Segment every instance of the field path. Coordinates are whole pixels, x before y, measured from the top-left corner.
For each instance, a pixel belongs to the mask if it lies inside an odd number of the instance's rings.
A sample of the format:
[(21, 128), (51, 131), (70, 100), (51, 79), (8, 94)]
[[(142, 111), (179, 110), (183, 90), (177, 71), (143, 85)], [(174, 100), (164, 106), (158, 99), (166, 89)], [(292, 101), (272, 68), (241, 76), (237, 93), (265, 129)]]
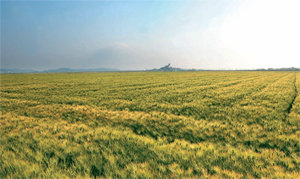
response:
[[(300, 142), (300, 73), (295, 73), (295, 84), (294, 82), (295, 95), (293, 101), (290, 106), (289, 111), (288, 109), (288, 114), (287, 118), (289, 123), (294, 126), (294, 128), (297, 132), (298, 139)], [(300, 152), (300, 148), (298, 153), (300, 156), (299, 152)]]
[(299, 82), (298, 81), (300, 80), (299, 77), (299, 73), (298, 76), (296, 72), (295, 74), (294, 85), (295, 94), (293, 99), (291, 103), (290, 104), (289, 108), (288, 109), (288, 113), (289, 115), (292, 109), (296, 99), (299, 95), (298, 92), (298, 87), (300, 86), (297, 86)]

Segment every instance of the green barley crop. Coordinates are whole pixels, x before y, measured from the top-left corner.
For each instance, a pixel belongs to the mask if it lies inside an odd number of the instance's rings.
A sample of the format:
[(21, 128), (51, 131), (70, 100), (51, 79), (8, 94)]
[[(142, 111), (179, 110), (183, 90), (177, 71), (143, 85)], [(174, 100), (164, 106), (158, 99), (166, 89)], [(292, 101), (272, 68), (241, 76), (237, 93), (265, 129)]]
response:
[(141, 177), (191, 177), (195, 176), (212, 177), (281, 177), (296, 178), (300, 177), (300, 74), (296, 72), (132, 72), (128, 73), (79, 73), (45, 74), (1, 74), (0, 151), (0, 177), (102, 177), (120, 177), (124, 178)]

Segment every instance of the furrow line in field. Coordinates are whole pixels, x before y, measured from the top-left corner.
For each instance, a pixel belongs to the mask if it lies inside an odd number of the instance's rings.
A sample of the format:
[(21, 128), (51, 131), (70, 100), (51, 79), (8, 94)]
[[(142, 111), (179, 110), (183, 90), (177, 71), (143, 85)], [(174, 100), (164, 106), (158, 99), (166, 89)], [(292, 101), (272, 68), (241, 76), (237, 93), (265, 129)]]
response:
[[(177, 89), (183, 89), (195, 86), (195, 83), (185, 82), (187, 81), (181, 81), (183, 82), (171, 83), (163, 83), (159, 84), (155, 83), (151, 84), (147, 84), (138, 86), (131, 87), (121, 86), (122, 90), (120, 91), (129, 91), (134, 89), (135, 90), (146, 90), (150, 89), (152, 90), (156, 89), (165, 88), (169, 86), (172, 86)], [(202, 81), (201, 82), (199, 85), (196, 86), (204, 86), (222, 85), (224, 81), (221, 81), (221, 82), (216, 79), (214, 80), (210, 80), (206, 79)], [(245, 79), (250, 80), (256, 79), (258, 77), (256, 76), (252, 76), (248, 78), (245, 78), (244, 80), (236, 79), (238, 80), (229, 81), (225, 81), (229, 84), (231, 84), (233, 82), (240, 82), (244, 81)], [(209, 84), (206, 83), (209, 82)], [(213, 83), (216, 82), (218, 83)]]
[[(142, 85), (141, 89), (136, 87), (127, 89), (128, 88), (118, 90), (123, 92), (129, 90), (143, 90), (146, 94), (150, 88), (152, 92), (157, 91), (155, 92), (164, 91), (166, 90), (169, 91), (171, 90), (167, 90), (170, 86), (170, 85), (177, 89), (177, 90), (180, 89), (189, 88), (185, 85), (187, 84), (177, 83), (162, 84), (158, 84), (154, 85), (150, 84)], [(216, 89), (224, 87), (233, 86), (246, 81), (251, 81), (256, 79), (260, 76), (253, 76), (246, 79), (248, 80), (242, 79), (244, 80), (238, 80), (222, 82), (218, 82), (214, 84), (205, 84), (197, 86), (190, 88), (194, 90), (190, 91), (193, 92), (200, 89), (202, 90), (209, 89)], [(21, 98), (26, 99), (31, 98), (33, 97), (35, 101), (40, 101), (40, 98), (34, 93), (24, 95), (23, 90), (22, 92), (22, 96), (19, 96), (21, 91), (11, 91), (14, 93), (7, 93), (4, 91), (8, 88), (4, 88), (2, 93), (1, 96), (10, 99), (19, 99)], [(39, 94), (43, 94), (44, 92), (39, 90)], [(50, 96), (45, 94), (42, 98), (44, 99), (45, 96)], [(73, 93), (73, 98), (75, 94)], [(104, 92), (105, 94), (105, 89)]]
[[(183, 92), (194, 93), (198, 91), (198, 90), (202, 90), (200, 91), (203, 92), (206, 90), (217, 90), (221, 88), (223, 88), (235, 86), (240, 84), (243, 83), (252, 81), (259, 80), (259, 77), (253, 77), (251, 78), (246, 79), (248, 80), (242, 79), (244, 80), (236, 80), (223, 82), (219, 82), (214, 84), (208, 84), (198, 85), (194, 85), (191, 87), (185, 85), (184, 87), (178, 86), (181, 88), (176, 88), (176, 92), (177, 91), (180, 89), (184, 89)], [(170, 89), (169, 91), (171, 92)], [(186, 94), (181, 94), (184, 95)]]
[[(261, 91), (269, 85), (273, 84), (274, 82), (278, 81), (283, 78), (287, 76), (288, 75), (283, 75), (285, 76), (280, 76), (274, 80), (268, 80), (268, 82), (267, 84), (263, 84), (263, 83), (254, 88), (254, 90), (247, 90), (244, 92), (243, 92), (242, 96), (249, 96), (246, 94), (252, 94), (258, 91)], [(169, 104), (168, 103), (169, 107), (163, 106), (161, 106), (158, 108), (151, 106), (150, 112), (151, 111), (155, 111), (166, 112), (166, 110), (171, 110), (169, 111), (173, 114), (177, 114), (179, 108), (180, 110), (182, 106), (173, 104)], [(196, 110), (200, 110), (199, 109), (194, 107), (193, 105), (191, 106), (188, 105), (188, 108), (192, 108), (190, 109), (195, 112)], [(237, 103), (236, 100), (239, 101), (243, 100), (238, 98), (240, 97), (236, 97), (232, 98), (231, 96), (230, 100), (235, 99), (235, 102), (233, 103)], [(217, 87), (209, 88), (209, 89), (214, 90), (220, 89)], [(213, 113), (210, 111), (209, 114), (207, 114), (205, 115), (206, 117), (211, 116), (209, 115)], [(136, 110), (136, 109), (133, 111), (142, 111), (147, 109), (142, 109)], [(211, 98), (211, 100), (215, 101), (216, 100), (215, 98)], [(182, 114), (180, 115), (187, 116), (191, 116), (189, 115)], [(165, 102), (165, 100), (163, 100), (159, 102)], [(251, 86), (249, 89), (253, 89)], [(202, 89), (202, 93), (204, 90), (205, 89)], [(203, 113), (204, 116), (204, 113), (202, 111), (201, 114)], [(242, 83), (244, 82), (240, 82), (238, 83)], [(171, 107), (170, 109), (168, 108)], [(212, 110), (211, 108), (209, 109)], [(119, 110), (121, 109), (116, 109)], [(192, 92), (191, 94), (193, 94)], [(114, 110), (116, 110), (115, 108)], [(149, 108), (148, 109), (149, 111)]]
[[(286, 75), (285, 76), (281, 76), (273, 80), (268, 80), (268, 82), (264, 83), (266, 84), (262, 83), (254, 87), (252, 86), (250, 86), (249, 90), (246, 90), (244, 87), (242, 93), (237, 96), (234, 97), (230, 96), (230, 100), (233, 103), (231, 104), (235, 104), (240, 101), (244, 99), (248, 96), (258, 92), (259, 91), (263, 90), (265, 88), (269, 85), (285, 77)], [(234, 86), (244, 85), (250, 82), (256, 82), (261, 80), (258, 78), (253, 78), (251, 79), (245, 80), (241, 80), (236, 83), (232, 83), (229, 85), (222, 85), (216, 86), (212, 88), (205, 88), (201, 89), (201, 92), (205, 92), (203, 91), (209, 89), (216, 91), (215, 90), (227, 88), (231, 88)], [(192, 93), (195, 93), (198, 89), (199, 91), (199, 88), (195, 88), (192, 92), (189, 92), (194, 96), (196, 95)], [(228, 96), (228, 94), (226, 91), (226, 96)], [(241, 98), (239, 98), (239, 96), (244, 96)], [(233, 91), (229, 91), (230, 94)], [(235, 99), (237, 100), (233, 101), (231, 100)], [(225, 100), (226, 102), (226, 99), (222, 99)]]
[(294, 89), (295, 93), (293, 98), (287, 110), (287, 118), (290, 113), (293, 107), (293, 105), (297, 96), (298, 92), (296, 84), (297, 78), (296, 73), (294, 79), (293, 85), (294, 83)]
[(288, 74), (286, 75), (281, 77), (275, 80), (268, 82), (270, 83), (264, 84), (260, 87), (259, 87), (257, 91), (253, 90), (248, 93), (245, 93), (243, 97), (236, 101), (235, 102), (234, 104), (236, 105), (240, 104), (238, 102), (242, 101), (262, 91), (268, 87), (270, 85), (279, 81), (287, 76), (288, 76)]

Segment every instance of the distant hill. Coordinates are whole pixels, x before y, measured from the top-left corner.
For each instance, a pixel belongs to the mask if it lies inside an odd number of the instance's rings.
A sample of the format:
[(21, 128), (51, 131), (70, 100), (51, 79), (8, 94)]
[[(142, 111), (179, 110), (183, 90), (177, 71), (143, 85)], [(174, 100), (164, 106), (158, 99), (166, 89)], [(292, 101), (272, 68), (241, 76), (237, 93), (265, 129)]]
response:
[(119, 69), (109, 68), (104, 68), (86, 69), (80, 69), (64, 68), (52, 69), (40, 71), (27, 69), (19, 69), (16, 68), (12, 69), (0, 69), (0, 73), (54, 73), (71, 72), (105, 72), (116, 71), (120, 71)]
[(171, 67), (171, 64), (169, 64), (167, 65), (162, 67), (158, 69), (145, 70), (148, 71), (197, 71), (194, 69), (187, 69), (177, 68)]
[(0, 73), (36, 73), (39, 71), (28, 69), (22, 69), (12, 68), (14, 69), (1, 68), (0, 71)]
[(120, 71), (119, 69), (109, 68), (103, 68), (87, 69), (80, 69), (64, 68), (60, 68), (56, 69), (51, 69), (43, 71), (41, 72), (48, 73), (52, 73), (67, 72), (103, 72), (116, 71)]

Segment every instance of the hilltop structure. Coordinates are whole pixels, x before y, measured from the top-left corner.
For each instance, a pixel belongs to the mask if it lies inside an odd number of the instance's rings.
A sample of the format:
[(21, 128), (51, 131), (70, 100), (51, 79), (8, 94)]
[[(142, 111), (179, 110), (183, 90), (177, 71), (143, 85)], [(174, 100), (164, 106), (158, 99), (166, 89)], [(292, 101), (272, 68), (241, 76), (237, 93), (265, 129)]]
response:
[(158, 69), (153, 69), (148, 71), (187, 71), (187, 70), (179, 68), (176, 68), (172, 67), (170, 63)]

